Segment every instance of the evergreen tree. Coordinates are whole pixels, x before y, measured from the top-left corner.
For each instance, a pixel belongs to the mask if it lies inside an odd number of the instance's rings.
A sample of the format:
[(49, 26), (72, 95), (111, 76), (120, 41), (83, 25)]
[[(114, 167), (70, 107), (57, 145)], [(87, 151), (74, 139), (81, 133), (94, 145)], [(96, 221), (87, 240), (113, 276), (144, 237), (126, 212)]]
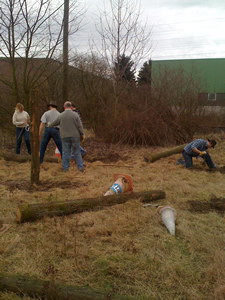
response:
[(114, 67), (116, 77), (126, 81), (129, 82), (133, 80), (135, 80), (135, 74), (134, 76), (135, 70), (131, 68), (133, 67), (134, 63), (130, 58), (129, 56), (125, 56), (124, 54), (120, 56), (118, 62), (115, 62), (115, 69)]
[(151, 84), (151, 60), (150, 60), (146, 62), (145, 62), (139, 72), (138, 77), (138, 84), (144, 84), (142, 83)]

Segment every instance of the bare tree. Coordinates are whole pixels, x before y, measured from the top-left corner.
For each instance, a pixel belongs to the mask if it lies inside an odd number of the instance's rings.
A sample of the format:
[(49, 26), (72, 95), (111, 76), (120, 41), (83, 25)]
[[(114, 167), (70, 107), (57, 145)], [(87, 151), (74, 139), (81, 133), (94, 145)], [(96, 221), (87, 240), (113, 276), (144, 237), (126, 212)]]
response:
[[(64, 18), (62, 17), (63, 3), (57, 4), (55, 0), (39, 0), (35, 1), (21, 0), (2, 0), (0, 10), (0, 38), (1, 46), (0, 53), (4, 56), (4, 60), (10, 65), (11, 71), (10, 73), (1, 72), (0, 77), (0, 82), (6, 87), (11, 90), (14, 97), (14, 104), (18, 102), (22, 102), (26, 108), (38, 113), (36, 101), (40, 99), (40, 92), (37, 97), (32, 100), (32, 91), (39, 91), (48, 80), (49, 76), (52, 75), (49, 69), (53, 59), (58, 55), (57, 51), (61, 52), (60, 46), (63, 41), (62, 31), (63, 33)], [(75, 1), (70, 12), (75, 12), (70, 21), (72, 25), (70, 35), (79, 29), (82, 19), (84, 11), (78, 9), (79, 3)], [(38, 135), (31, 137), (35, 140), (38, 139)], [(33, 153), (38, 151), (32, 151), (32, 158), (34, 160)], [(50, 68), (55, 71), (57, 68)], [(58, 64), (59, 68), (62, 65)]]
[[(109, 0), (110, 4), (110, 12), (106, 11), (106, 7), (104, 4), (104, 10), (99, 9), (100, 16), (98, 26), (96, 23), (96, 28), (101, 37), (102, 45), (101, 43), (101, 48), (96, 45), (98, 50), (106, 59), (109, 67), (111, 71), (114, 89), (114, 93), (115, 103), (114, 107), (115, 111), (115, 118), (117, 118), (118, 112), (118, 104), (122, 95), (129, 85), (134, 80), (127, 81), (125, 82), (121, 80), (125, 74), (122, 73), (120, 67), (120, 61), (121, 57), (128, 57), (127, 64), (133, 63), (133, 70), (135, 70), (142, 59), (149, 55), (151, 50), (151, 45), (150, 40), (151, 34), (151, 30), (147, 30), (147, 19), (143, 26), (140, 21), (141, 12), (140, 3), (138, 0), (131, 1), (127, 0)], [(127, 68), (124, 68), (125, 73)]]
[[(56, 0), (40, 0), (36, 1), (20, 0), (5, 0), (1, 1), (0, 16), (0, 31), (1, 53), (9, 63), (11, 67), (11, 81), (2, 73), (0, 77), (1, 82), (11, 87), (16, 102), (23, 102), (26, 108), (28, 107), (29, 97), (30, 91), (39, 88), (46, 79), (45, 74), (51, 59), (58, 57), (61, 52), (60, 46), (63, 41), (63, 35), (62, 37), (64, 19), (63, 16), (63, 3), (57, 5)], [(78, 5), (75, 1), (70, 11), (72, 16), (70, 22), (72, 25), (70, 34), (75, 33), (80, 27), (84, 11), (78, 9)], [(40, 59), (38, 63), (34, 62), (36, 58)], [(17, 75), (19, 71), (20, 76)]]
[[(50, 33), (50, 25), (49, 25), (51, 17), (57, 13), (60, 8), (58, 8), (52, 12), (50, 10), (50, 1), (40, 1), (39, 5), (34, 1), (32, 5), (28, 5), (27, 1), (19, 0), (8, 0), (6, 1), (2, 1), (1, 6), (0, 26), (1, 34), (0, 39), (3, 45), (0, 50), (2, 54), (11, 65), (12, 79), (11, 85), (15, 98), (15, 102), (23, 102), (26, 108), (28, 107), (29, 97), (29, 91), (40, 85), (40, 80), (41, 74), (40, 69), (47, 64), (47, 60), (43, 62), (34, 70), (31, 60), (36, 57), (41, 57), (47, 59), (52, 57), (57, 46), (61, 41), (61, 28), (56, 38), (53, 38), (53, 34)], [(1, 81), (7, 84), (9, 79), (1, 74)], [(48, 42), (46, 38), (46, 32), (51, 34)], [(20, 72), (20, 76), (18, 78), (18, 72)]]
[(97, 128), (102, 127), (105, 122), (105, 118), (107, 118), (107, 112), (110, 108), (111, 96), (113, 93), (112, 85), (112, 81), (110, 80), (108, 67), (105, 60), (93, 53), (89, 54), (81, 54), (83, 55), (74, 54), (71, 62), (77, 71), (75, 74), (70, 73), (70, 78), (74, 79), (70, 89), (71, 96), (76, 105), (79, 110), (84, 111), (84, 117), (88, 119), (88, 121), (96, 133)]
[[(160, 65), (154, 68), (153, 73), (151, 100), (151, 104), (155, 107), (155, 112), (160, 113), (160, 117), (157, 118), (156, 125), (159, 119), (163, 119), (164, 123), (167, 124), (167, 128), (170, 128), (171, 133), (169, 134), (167, 129), (162, 130), (158, 130), (158, 132), (164, 131), (171, 140), (175, 140), (183, 143), (188, 141), (192, 138), (198, 127), (201, 119), (202, 111), (198, 104), (198, 95), (205, 83), (204, 82), (197, 71), (194, 67), (189, 72), (185, 71), (182, 67), (171, 69), (167, 66), (163, 67)], [(167, 140), (165, 136), (163, 140)]]

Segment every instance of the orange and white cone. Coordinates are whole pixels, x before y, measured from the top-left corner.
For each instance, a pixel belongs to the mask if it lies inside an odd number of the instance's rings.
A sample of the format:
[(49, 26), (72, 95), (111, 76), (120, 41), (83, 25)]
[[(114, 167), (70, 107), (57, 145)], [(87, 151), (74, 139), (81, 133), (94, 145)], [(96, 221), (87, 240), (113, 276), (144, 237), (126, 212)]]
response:
[(168, 206), (159, 206), (157, 210), (157, 215), (159, 222), (165, 225), (170, 233), (170, 234), (175, 236), (175, 222), (177, 218), (177, 214), (176, 210), (172, 207)]
[(61, 155), (60, 152), (56, 146), (55, 153), (55, 155), (53, 156), (60, 157), (61, 159)]
[(121, 193), (124, 193), (130, 191), (132, 192), (133, 190), (133, 185), (131, 176), (129, 175), (114, 173), (116, 174), (113, 174), (114, 183), (110, 188), (104, 195), (104, 196), (113, 195)]

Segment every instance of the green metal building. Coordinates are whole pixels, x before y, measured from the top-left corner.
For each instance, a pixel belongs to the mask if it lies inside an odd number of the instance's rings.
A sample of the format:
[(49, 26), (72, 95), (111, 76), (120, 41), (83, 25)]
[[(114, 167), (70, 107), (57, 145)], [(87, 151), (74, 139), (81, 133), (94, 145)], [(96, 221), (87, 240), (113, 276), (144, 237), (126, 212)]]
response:
[(162, 68), (169, 68), (170, 70), (175, 69), (181, 68), (188, 73), (190, 73), (194, 71), (197, 72), (201, 79), (204, 83), (204, 87), (199, 94), (199, 105), (204, 106), (225, 106), (225, 58), (214, 58), (210, 59), (194, 59), (172, 60), (152, 60), (152, 78), (154, 78), (154, 74), (160, 66)]

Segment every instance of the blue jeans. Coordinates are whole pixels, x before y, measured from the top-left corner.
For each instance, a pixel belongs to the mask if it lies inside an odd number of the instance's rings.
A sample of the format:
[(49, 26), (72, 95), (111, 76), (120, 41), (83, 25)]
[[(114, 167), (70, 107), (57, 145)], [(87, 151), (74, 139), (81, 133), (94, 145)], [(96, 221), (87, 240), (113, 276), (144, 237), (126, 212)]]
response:
[(62, 142), (60, 136), (59, 129), (53, 128), (48, 128), (46, 127), (44, 131), (43, 137), (42, 138), (40, 150), (40, 164), (42, 164), (44, 157), (47, 146), (52, 137), (57, 147), (60, 152), (62, 158)]
[[(88, 152), (80, 146), (81, 154), (82, 157)], [(73, 148), (71, 148), (71, 158), (74, 158)]]
[[(194, 156), (189, 155), (184, 151), (183, 150), (182, 154), (184, 158), (185, 162), (183, 161), (181, 161), (181, 164), (186, 166), (186, 168), (188, 168), (193, 167), (193, 163), (192, 158)], [(216, 167), (212, 160), (210, 156), (207, 151), (207, 154), (206, 154), (204, 159), (206, 163), (209, 168), (214, 168)]]
[(80, 143), (80, 138), (72, 137), (67, 137), (62, 139), (62, 150), (63, 148), (62, 164), (63, 170), (66, 171), (69, 169), (69, 162), (71, 154), (71, 148), (73, 148), (73, 153), (77, 166), (80, 171), (83, 171), (83, 162), (81, 154)]
[(27, 149), (28, 153), (31, 154), (30, 136), (30, 131), (25, 130), (24, 126), (23, 128), (16, 127), (16, 147), (15, 152), (16, 154), (20, 154), (20, 150), (23, 136), (24, 138), (24, 139)]

